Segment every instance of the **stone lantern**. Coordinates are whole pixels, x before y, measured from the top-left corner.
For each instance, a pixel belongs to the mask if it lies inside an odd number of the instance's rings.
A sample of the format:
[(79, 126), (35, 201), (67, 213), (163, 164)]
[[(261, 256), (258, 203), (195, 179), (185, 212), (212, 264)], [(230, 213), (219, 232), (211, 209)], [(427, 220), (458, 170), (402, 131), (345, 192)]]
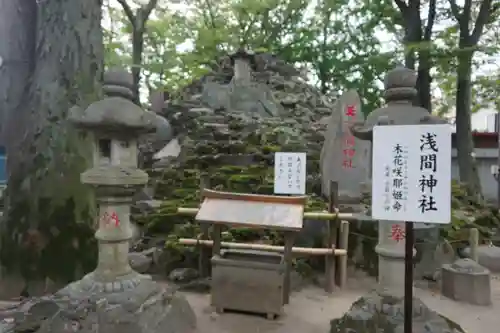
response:
[[(414, 106), (412, 103), (418, 93), (415, 88), (417, 76), (415, 71), (402, 67), (398, 67), (388, 73), (385, 79), (385, 91), (384, 95), (387, 105), (371, 112), (363, 123), (357, 123), (351, 126), (352, 134), (359, 139), (372, 141), (374, 127), (378, 125), (406, 125), (429, 124), (438, 124), (447, 123), (443, 119), (433, 116), (425, 108)], [(393, 240), (391, 236), (391, 230), (395, 225), (402, 230), (406, 230), (404, 221), (397, 222), (379, 221), (379, 229), (378, 244), (375, 249), (379, 257), (378, 280), (381, 292), (387, 292), (396, 296), (402, 296), (404, 292), (404, 276), (405, 242)]]
[[(132, 102), (132, 76), (125, 72), (107, 72), (104, 78), (104, 88), (105, 98), (92, 104), (85, 110), (75, 107), (70, 110), (69, 119), (75, 126), (92, 134), (93, 144), (93, 167), (81, 173), (81, 182), (94, 188), (99, 211), (95, 236), (98, 242), (98, 263), (96, 269), (78, 281), (72, 283), (57, 293), (72, 299), (104, 299), (114, 307), (118, 306), (127, 307), (127, 313), (133, 317), (126, 321), (132, 323), (135, 332), (161, 332), (168, 331), (174, 320), (179, 333), (192, 331), (195, 320), (194, 314), (186, 301), (153, 281), (150, 276), (137, 273), (130, 266), (128, 256), (132, 231), (130, 223), (130, 207), (133, 195), (148, 182), (148, 174), (137, 167), (138, 159), (138, 139), (143, 134), (155, 132), (159, 121), (158, 116), (153, 113), (145, 111)], [(109, 323), (119, 319), (110, 314)], [(178, 300), (177, 304), (172, 303), (173, 298)]]

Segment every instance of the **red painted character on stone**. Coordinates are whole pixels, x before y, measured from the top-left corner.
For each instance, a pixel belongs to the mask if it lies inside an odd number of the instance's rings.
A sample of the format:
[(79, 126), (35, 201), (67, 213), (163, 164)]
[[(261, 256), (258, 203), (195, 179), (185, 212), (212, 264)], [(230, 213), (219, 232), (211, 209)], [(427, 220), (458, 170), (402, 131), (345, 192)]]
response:
[(101, 222), (105, 225), (113, 224), (116, 227), (118, 227), (120, 223), (118, 216), (114, 211), (111, 215), (107, 212), (105, 212), (101, 218)]
[(392, 225), (391, 232), (391, 238), (396, 241), (398, 242), (402, 241), (405, 237), (405, 232), (401, 226), (402, 225), (394, 224), (396, 225)]
[[(349, 131), (345, 138), (343, 153), (344, 157), (342, 165), (344, 169), (348, 169), (353, 168), (353, 159), (355, 155), (354, 143), (354, 138)], [(356, 116), (356, 109), (354, 105), (348, 105), (345, 111), (345, 115), (349, 118), (352, 118)], [(352, 119), (349, 119), (348, 123), (352, 123)]]

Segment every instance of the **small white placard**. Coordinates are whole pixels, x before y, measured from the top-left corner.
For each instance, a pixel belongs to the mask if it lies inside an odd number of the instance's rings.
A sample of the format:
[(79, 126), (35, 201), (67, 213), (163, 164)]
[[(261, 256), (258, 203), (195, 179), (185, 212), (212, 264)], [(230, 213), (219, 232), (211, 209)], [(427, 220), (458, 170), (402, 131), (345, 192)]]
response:
[(452, 127), (447, 124), (438, 125), (422, 125), (376, 126), (373, 131), (372, 178), (372, 218), (378, 220), (406, 221), (411, 222), (440, 223), (445, 224), (451, 222), (451, 139)]
[(274, 194), (294, 194), (303, 195), (306, 191), (306, 153), (279, 152), (275, 154)]

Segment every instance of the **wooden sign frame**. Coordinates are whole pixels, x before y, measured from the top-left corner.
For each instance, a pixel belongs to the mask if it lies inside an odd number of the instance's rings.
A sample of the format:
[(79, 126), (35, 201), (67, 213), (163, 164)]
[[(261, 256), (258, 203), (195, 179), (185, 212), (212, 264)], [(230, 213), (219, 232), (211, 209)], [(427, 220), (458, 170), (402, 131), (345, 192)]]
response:
[(298, 231), (302, 229), (304, 208), (307, 200), (307, 196), (279, 196), (233, 193), (210, 190), (205, 189), (202, 193), (203, 201), (195, 218), (199, 223), (221, 224), (234, 226), (264, 228), (267, 229)]
[[(274, 230), (281, 230), (285, 232), (284, 257), (285, 264), (284, 299), (285, 304), (289, 304), (290, 288), (290, 277), (292, 265), (292, 250), (296, 232), (302, 229), (304, 208), (307, 201), (307, 196), (281, 196), (234, 193), (203, 189), (202, 193), (203, 201), (195, 218), (196, 222), (213, 224), (213, 233), (212, 238), (213, 242), (212, 255), (220, 257), (221, 245), (221, 225), (250, 227)], [(286, 219), (290, 223), (283, 223)], [(264, 220), (259, 223), (259, 218)]]

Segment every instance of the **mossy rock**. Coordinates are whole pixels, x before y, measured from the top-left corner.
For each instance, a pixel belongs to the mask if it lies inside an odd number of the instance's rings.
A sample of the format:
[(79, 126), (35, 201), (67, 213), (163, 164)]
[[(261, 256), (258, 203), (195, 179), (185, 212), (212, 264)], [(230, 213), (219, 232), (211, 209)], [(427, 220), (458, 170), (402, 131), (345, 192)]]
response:
[[(347, 312), (340, 318), (331, 320), (329, 333), (373, 332), (396, 333), (403, 332), (404, 322), (404, 302), (403, 297), (396, 297), (381, 295), (375, 292), (371, 292), (355, 301)], [(413, 320), (412, 331), (417, 332), (440, 333), (465, 333), (461, 326), (449, 319), (432, 310), (417, 298), (413, 298)]]
[(441, 237), (447, 240), (456, 250), (467, 246), (469, 237), (469, 231), (472, 227), (478, 229), (480, 236), (480, 243), (487, 243), (490, 239), (494, 238), (500, 228), (500, 215), (497, 208), (487, 202), (478, 195), (468, 193), (467, 186), (453, 180), (452, 185), (452, 220), (450, 224), (441, 227)]
[(97, 246), (94, 234), (93, 218), (89, 215), (82, 216), (82, 220), (75, 223), (75, 205), (72, 199), (68, 199), (63, 205), (51, 205), (51, 200), (47, 198), (41, 198), (39, 202), (41, 209), (38, 210), (38, 225), (30, 227), (22, 224), (22, 218), (30, 208), (27, 202), (19, 201), (9, 212), (9, 217), (20, 222), (12, 229), (13, 224), (9, 224), (3, 233), (1, 242), (2, 246), (1, 257), (2, 263), (8, 272), (20, 272), (24, 279), (28, 281), (48, 278), (56, 282), (67, 283), (94, 269), (97, 262)]

